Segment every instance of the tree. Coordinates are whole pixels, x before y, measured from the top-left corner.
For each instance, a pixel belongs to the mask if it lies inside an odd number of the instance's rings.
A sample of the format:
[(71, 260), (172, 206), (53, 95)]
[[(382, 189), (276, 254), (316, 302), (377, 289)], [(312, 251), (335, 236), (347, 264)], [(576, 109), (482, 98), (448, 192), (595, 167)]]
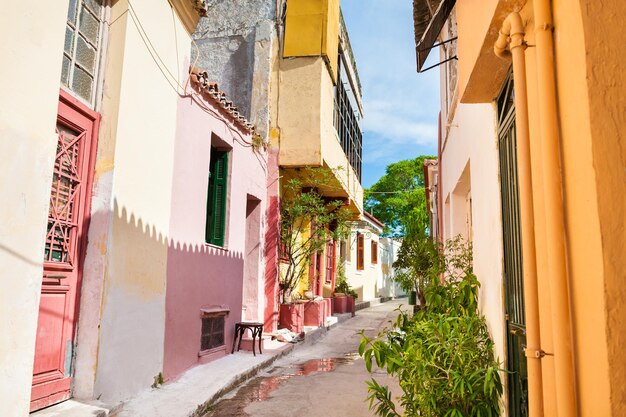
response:
[(410, 231), (403, 239), (401, 246), (398, 252), (398, 256), (393, 266), (397, 271), (393, 280), (398, 283), (405, 292), (416, 291), (420, 303), (420, 307), (424, 308), (426, 304), (424, 289), (429, 281), (437, 278), (442, 268), (440, 256), (440, 247), (433, 239), (426, 235), (424, 231)]
[(343, 238), (347, 233), (348, 229), (347, 224), (350, 214), (343, 206), (345, 202), (342, 198), (327, 198), (321, 193), (321, 189), (328, 190), (332, 173), (331, 169), (307, 167), (299, 170), (297, 175), (284, 182), (280, 213), (280, 230), (281, 256), (286, 262), (281, 269), (280, 280), (283, 302), (287, 302), (293, 292), (307, 273), (309, 263), (312, 255), (321, 250), (331, 241)]
[(425, 231), (428, 226), (428, 215), (424, 188), (423, 163), (424, 159), (431, 159), (436, 157), (423, 155), (414, 159), (398, 161), (387, 166), (385, 174), (371, 187), (365, 191), (365, 210), (371, 213), (386, 225), (385, 236), (400, 237), (406, 235), (408, 228), (412, 227)]

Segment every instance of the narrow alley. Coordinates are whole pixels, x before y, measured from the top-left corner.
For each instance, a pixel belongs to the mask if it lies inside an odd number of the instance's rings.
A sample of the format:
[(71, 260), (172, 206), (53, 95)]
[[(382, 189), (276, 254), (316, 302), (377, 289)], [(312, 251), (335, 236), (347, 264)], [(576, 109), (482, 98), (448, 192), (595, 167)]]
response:
[(0, 284), (0, 417), (476, 417), (626, 417), (626, 164), (626, 42), (622, 42), (626, 0), (57, 0), (40, 2), (4, 1), (0, 21), (0, 156)]
[[(361, 329), (369, 336), (374, 336), (396, 318), (399, 308), (407, 310), (407, 298), (391, 301), (358, 311), (355, 317), (337, 325), (318, 341), (295, 351), (279, 360), (255, 377), (217, 401), (205, 417), (288, 417), (296, 415), (303, 417), (335, 416), (362, 417), (376, 415), (368, 409), (366, 381), (371, 378), (357, 352)], [(394, 381), (382, 371), (375, 371), (376, 380), (393, 386)]]

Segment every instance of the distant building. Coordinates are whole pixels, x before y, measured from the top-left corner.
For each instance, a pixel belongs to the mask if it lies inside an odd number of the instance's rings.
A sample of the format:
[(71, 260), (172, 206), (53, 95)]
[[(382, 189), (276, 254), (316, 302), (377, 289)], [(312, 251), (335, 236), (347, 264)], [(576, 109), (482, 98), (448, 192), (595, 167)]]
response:
[(384, 224), (368, 213), (364, 212), (360, 221), (351, 223), (351, 229), (350, 238), (341, 243), (340, 261), (344, 261), (344, 268), (347, 282), (358, 295), (358, 301), (369, 301), (375, 298), (384, 297), (396, 297), (403, 294), (395, 282), (393, 282), (394, 270), (392, 264), (396, 260), (400, 242), (390, 238), (382, 238)]
[[(341, 199), (357, 219), (362, 211), (363, 191), (361, 184), (362, 148), (361, 119), (363, 115), (360, 83), (346, 28), (341, 16), (339, 0), (325, 0), (313, 2), (306, 0), (250, 0), (243, 8), (241, 3), (228, 0), (214, 1), (194, 34), (198, 47), (197, 60), (207, 70), (210, 78), (217, 81), (240, 106), (242, 113), (258, 127), (259, 134), (268, 141), (268, 201), (266, 217), (268, 223), (265, 248), (265, 309), (264, 320), (267, 330), (276, 328), (279, 297), (279, 273), (280, 269), (278, 225), (282, 185), (291, 178), (303, 175), (301, 167), (321, 167), (334, 170), (331, 183), (322, 191), (325, 197)], [(332, 241), (325, 249), (311, 258), (307, 281), (300, 289), (308, 288), (316, 295), (330, 297), (334, 289), (336, 246)]]

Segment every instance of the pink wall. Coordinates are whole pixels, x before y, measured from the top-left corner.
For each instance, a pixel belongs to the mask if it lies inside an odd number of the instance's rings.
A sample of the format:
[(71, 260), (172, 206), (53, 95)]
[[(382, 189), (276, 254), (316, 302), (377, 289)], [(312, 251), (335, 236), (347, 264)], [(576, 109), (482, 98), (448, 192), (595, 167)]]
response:
[[(180, 99), (178, 106), (177, 133), (174, 156), (172, 201), (170, 230), (171, 241), (168, 250), (164, 365), (164, 375), (166, 379), (174, 378), (187, 369), (201, 362), (218, 358), (230, 352), (235, 321), (241, 321), (244, 274), (244, 251), (246, 247), (246, 229), (254, 229), (258, 235), (255, 239), (262, 245), (265, 231), (263, 222), (256, 228), (246, 228), (246, 212), (247, 202), (250, 197), (259, 200), (260, 213), (265, 212), (267, 158), (264, 151), (254, 152), (251, 146), (251, 135), (237, 124), (233, 123), (230, 115), (211, 101), (186, 97)], [(228, 193), (225, 248), (218, 248), (204, 243), (210, 150), (212, 140), (230, 147)], [(230, 310), (225, 322), (225, 348), (199, 359), (202, 309), (225, 305)], [(246, 271), (257, 271), (257, 286), (262, 286), (261, 265), (246, 265)], [(257, 260), (246, 260), (246, 262), (260, 262)]]
[(278, 148), (270, 148), (268, 158), (267, 195), (268, 200), (266, 217), (267, 221), (264, 256), (265, 260), (265, 308), (264, 327), (266, 331), (273, 331), (277, 329), (278, 325), (278, 310), (279, 306), (278, 299), (279, 294), (278, 279), (278, 245), (279, 237), (278, 233), (279, 227), (279, 183), (278, 152)]

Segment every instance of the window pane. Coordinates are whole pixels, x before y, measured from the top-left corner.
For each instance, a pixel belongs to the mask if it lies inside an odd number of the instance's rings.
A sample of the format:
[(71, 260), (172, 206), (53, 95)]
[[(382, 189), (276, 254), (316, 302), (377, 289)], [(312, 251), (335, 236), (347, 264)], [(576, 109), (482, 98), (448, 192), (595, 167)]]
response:
[(76, 8), (77, 6), (77, 0), (70, 0), (69, 4), (68, 15), (68, 22), (71, 22), (75, 27), (76, 22), (76, 18), (77, 12)]
[(71, 87), (73, 91), (80, 95), (83, 99), (90, 101), (91, 99), (92, 88), (93, 80), (91, 76), (86, 72), (77, 66), (75, 66), (74, 71), (72, 83)]
[(99, 28), (99, 22), (86, 8), (82, 8), (80, 16), (80, 33), (87, 37), (85, 38), (95, 45), (97, 45), (98, 34)]
[(96, 16), (100, 16), (100, 12), (101, 8), (100, 2), (96, 0), (84, 0), (84, 5), (85, 5), (91, 9), (91, 11), (93, 11)]
[(96, 53), (94, 49), (86, 42), (80, 36), (78, 37), (77, 46), (76, 61), (90, 73), (93, 74), (95, 65)]
[(69, 75), (70, 67), (71, 63), (69, 58), (68, 57), (64, 55), (63, 58), (62, 69), (62, 73), (61, 80), (62, 84), (68, 86)]
[(64, 50), (67, 54), (71, 56), (73, 49), (74, 38), (74, 34), (73, 30), (69, 27), (66, 27), (66, 32), (65, 39)]

